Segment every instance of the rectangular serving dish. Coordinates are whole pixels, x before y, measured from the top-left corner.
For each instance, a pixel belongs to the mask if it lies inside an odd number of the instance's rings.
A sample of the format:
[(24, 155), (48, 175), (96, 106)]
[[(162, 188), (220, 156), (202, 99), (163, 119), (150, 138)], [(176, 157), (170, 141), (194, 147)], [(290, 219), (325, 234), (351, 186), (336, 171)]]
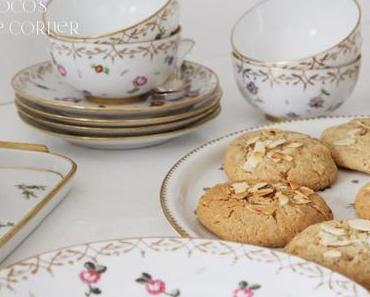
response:
[(72, 187), (73, 178), (77, 169), (77, 165), (71, 160), (65, 157), (56, 154), (50, 153), (46, 147), (41, 145), (22, 144), (5, 142), (0, 142), (0, 262), (12, 252), (42, 221), (63, 199)]

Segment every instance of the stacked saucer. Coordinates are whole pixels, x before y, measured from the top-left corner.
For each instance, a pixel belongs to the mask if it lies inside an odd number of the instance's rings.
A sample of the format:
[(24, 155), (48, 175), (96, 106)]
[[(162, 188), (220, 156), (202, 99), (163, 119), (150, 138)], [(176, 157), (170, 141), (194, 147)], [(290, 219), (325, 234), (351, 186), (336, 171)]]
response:
[(186, 60), (182, 65), (179, 77), (185, 82), (186, 90), (176, 97), (158, 96), (155, 92), (149, 93), (143, 97), (124, 104), (109, 104), (95, 103), (86, 99), (85, 94), (68, 85), (55, 72), (51, 62), (45, 62), (31, 66), (21, 71), (13, 78), (12, 85), (16, 94), (16, 102), (19, 115), (25, 123), (44, 132), (81, 146), (103, 149), (127, 149), (144, 147), (161, 143), (192, 132), (215, 118), (221, 112), (220, 101), (222, 94), (216, 74), (206, 67)]

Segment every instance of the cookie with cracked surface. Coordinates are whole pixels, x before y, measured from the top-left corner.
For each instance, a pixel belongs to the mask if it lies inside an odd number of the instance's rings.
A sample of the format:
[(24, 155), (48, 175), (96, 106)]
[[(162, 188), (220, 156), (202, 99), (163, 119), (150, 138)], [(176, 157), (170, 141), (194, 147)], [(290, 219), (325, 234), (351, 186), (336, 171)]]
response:
[(358, 214), (362, 219), (365, 219), (370, 220), (370, 183), (368, 183), (360, 189), (360, 190), (356, 196), (355, 203), (355, 207)]
[(370, 290), (370, 221), (357, 219), (346, 221), (331, 221), (311, 226), (297, 236), (287, 245), (285, 250), (289, 253), (320, 264), (332, 270), (347, 276)]
[(341, 167), (366, 173), (370, 174), (370, 118), (364, 118), (362, 119), (358, 118), (344, 124), (328, 128), (322, 134), (321, 139), (331, 150), (336, 163)]
[(245, 180), (249, 182), (263, 181), (272, 183), (277, 182), (285, 182), (308, 187), (315, 190), (322, 190), (333, 184), (337, 176), (337, 168), (330, 151), (325, 145), (318, 140), (304, 134), (276, 129), (264, 130), (246, 133), (234, 140), (228, 148), (225, 155), (224, 162), (224, 166), (225, 172), (231, 181), (236, 181)]
[(294, 188), (287, 184), (279, 183), (275, 184), (238, 182), (217, 185), (206, 192), (200, 199), (196, 213), (202, 225), (222, 239), (226, 240), (252, 244), (268, 247), (283, 247), (296, 235), (309, 226), (333, 218), (332, 212), (323, 199), (312, 190), (305, 187)]

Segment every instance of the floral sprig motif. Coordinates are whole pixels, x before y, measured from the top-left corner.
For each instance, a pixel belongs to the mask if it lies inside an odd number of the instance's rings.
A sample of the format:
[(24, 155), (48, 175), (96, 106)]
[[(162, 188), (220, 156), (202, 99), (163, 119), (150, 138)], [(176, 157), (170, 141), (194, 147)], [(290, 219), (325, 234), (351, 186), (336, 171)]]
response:
[(5, 223), (0, 222), (0, 229), (3, 228), (9, 228), (14, 226), (15, 224), (13, 222), (9, 222)]
[(255, 292), (253, 291), (260, 289), (262, 285), (256, 284), (249, 285), (248, 282), (244, 281), (241, 281), (238, 288), (234, 290), (233, 295), (233, 297), (253, 297), (255, 296)]
[(97, 74), (103, 73), (107, 75), (111, 72), (110, 71), (109, 67), (101, 65), (102, 64), (91, 64), (91, 68), (97, 73), (99, 73)]
[(38, 197), (35, 193), (35, 191), (44, 191), (46, 190), (46, 186), (34, 185), (30, 185), (20, 184), (15, 186), (22, 191), (22, 194), (25, 199), (28, 200), (32, 198), (38, 198)]
[(141, 87), (147, 84), (148, 82), (148, 78), (145, 76), (137, 76), (132, 82), (132, 83), (134, 87), (132, 90), (128, 91), (129, 94), (133, 94), (139, 91)]
[(176, 289), (171, 291), (172, 292), (167, 292), (167, 290), (165, 282), (159, 279), (153, 279), (151, 275), (147, 273), (142, 273), (142, 274), (137, 280), (136, 278), (136, 282), (144, 285), (147, 292), (148, 293), (155, 296), (164, 295), (172, 297), (177, 297), (181, 295), (180, 290)]
[(84, 265), (85, 270), (84, 270), (79, 274), (80, 280), (88, 286), (88, 290), (89, 291), (85, 292), (85, 296), (88, 297), (92, 295), (99, 295), (103, 292), (98, 287), (94, 286), (92, 286), (96, 284), (100, 281), (102, 274), (106, 272), (107, 268), (106, 266), (98, 265), (95, 264), (91, 262), (86, 262)]
[(319, 95), (312, 98), (311, 99), (309, 103), (309, 106), (312, 108), (318, 109), (319, 108), (323, 108), (324, 106), (325, 101), (324, 97), (327, 97), (331, 95), (329, 92), (324, 89), (321, 89), (321, 91)]

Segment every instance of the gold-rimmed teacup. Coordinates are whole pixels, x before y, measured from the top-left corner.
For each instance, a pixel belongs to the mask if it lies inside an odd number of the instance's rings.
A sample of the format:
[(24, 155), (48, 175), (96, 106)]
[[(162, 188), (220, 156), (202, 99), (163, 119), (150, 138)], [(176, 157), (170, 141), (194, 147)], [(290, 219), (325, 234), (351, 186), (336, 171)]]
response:
[(43, 20), (47, 34), (57, 39), (74, 41), (79, 42), (117, 44), (136, 42), (144, 42), (168, 37), (179, 27), (179, 14), (180, 10), (178, 0), (155, 0), (151, 1), (141, 0), (73, 0), (69, 1), (59, 0), (50, 0), (43, 15)]
[(361, 53), (361, 46), (362, 42), (360, 25), (361, 17), (361, 9), (356, 0), (304, 0), (300, 1), (290, 0), (282, 0), (278, 1), (266, 0), (249, 9), (238, 21), (232, 30), (231, 41), (234, 53), (248, 63), (268, 67), (277, 67), (287, 69), (316, 69), (342, 66), (353, 62)]

